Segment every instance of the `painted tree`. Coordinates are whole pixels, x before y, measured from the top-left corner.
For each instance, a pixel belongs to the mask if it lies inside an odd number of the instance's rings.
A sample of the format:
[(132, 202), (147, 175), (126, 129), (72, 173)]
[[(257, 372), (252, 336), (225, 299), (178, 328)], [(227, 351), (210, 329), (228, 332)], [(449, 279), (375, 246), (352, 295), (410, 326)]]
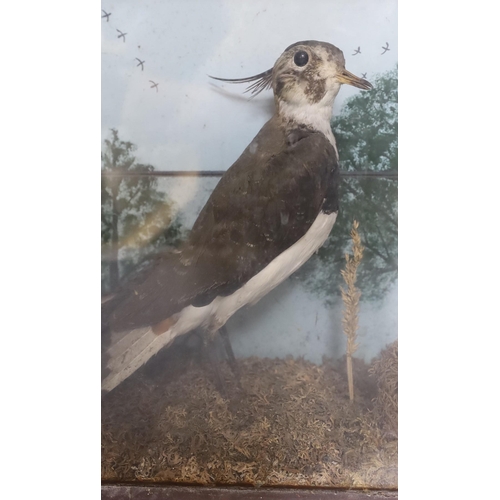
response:
[(116, 289), (122, 279), (157, 249), (169, 245), (175, 245), (180, 237), (180, 224), (175, 220), (172, 204), (157, 187), (158, 179), (153, 176), (133, 176), (123, 175), (130, 172), (146, 174), (155, 171), (152, 165), (139, 163), (133, 153), (137, 148), (132, 142), (120, 140), (117, 130), (111, 128), (111, 138), (104, 140), (104, 150), (101, 154), (101, 170), (107, 174), (102, 176), (101, 195), (101, 228), (102, 262), (101, 274), (103, 291), (108, 292)]
[[(366, 298), (376, 298), (382, 296), (397, 277), (397, 237), (398, 233), (397, 202), (397, 180), (378, 177), (343, 177), (340, 187), (341, 200), (339, 215), (330, 237), (318, 253), (318, 258), (311, 259), (300, 275), (311, 288), (326, 297), (331, 302), (339, 295), (340, 272), (344, 263), (344, 255), (349, 247), (351, 227), (354, 219), (359, 220), (361, 241), (365, 251), (363, 261), (358, 271), (358, 286)], [(374, 90), (360, 93), (346, 101), (340, 113), (332, 122), (339, 152), (341, 169), (347, 171), (398, 172), (398, 81), (396, 68), (374, 79)]]

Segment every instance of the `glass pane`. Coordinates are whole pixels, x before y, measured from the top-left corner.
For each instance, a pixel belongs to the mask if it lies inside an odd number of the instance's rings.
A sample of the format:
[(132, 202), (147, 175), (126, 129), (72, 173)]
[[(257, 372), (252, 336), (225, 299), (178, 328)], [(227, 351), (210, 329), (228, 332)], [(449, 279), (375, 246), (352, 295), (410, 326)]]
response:
[[(105, 321), (102, 338), (102, 479), (108, 481), (147, 481), (207, 484), (383, 488), (397, 488), (397, 278), (397, 2), (314, 1), (307, 10), (301, 2), (275, 3), (170, 0), (140, 7), (131, 1), (103, 11), (103, 64), (101, 270), (103, 319), (113, 314), (112, 303), (124, 286), (138, 294), (135, 284), (155, 277), (156, 263), (179, 253), (203, 207), (228, 167), (236, 161), (274, 111), (273, 91), (267, 89), (250, 100), (242, 87), (208, 79), (207, 74), (231, 78), (244, 78), (268, 70), (300, 31), (342, 48), (347, 70), (373, 84), (369, 92), (344, 84), (335, 102), (332, 124), (340, 159), (339, 214), (327, 241), (303, 266), (253, 305), (236, 311), (221, 330), (196, 328), (167, 342), (163, 320), (136, 328), (111, 329)], [(199, 312), (206, 304), (193, 301), (192, 308)]]

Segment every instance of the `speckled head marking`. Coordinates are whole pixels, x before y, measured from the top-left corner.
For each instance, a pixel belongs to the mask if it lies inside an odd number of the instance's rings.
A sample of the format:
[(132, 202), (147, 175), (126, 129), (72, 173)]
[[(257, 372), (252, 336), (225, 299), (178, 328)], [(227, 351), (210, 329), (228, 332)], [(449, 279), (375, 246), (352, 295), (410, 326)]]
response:
[(293, 44), (286, 49), (274, 65), (272, 72), (272, 84), (276, 100), (296, 105), (307, 104), (323, 104), (331, 107), (342, 83), (350, 84), (363, 89), (370, 89), (372, 84), (351, 74), (345, 68), (345, 61), (342, 51), (333, 45), (325, 42), (313, 41), (301, 41)]
[(278, 101), (315, 103), (320, 102), (328, 92), (337, 94), (341, 83), (334, 81), (335, 75), (344, 69), (345, 61), (342, 52), (334, 46), (327, 43), (306, 41), (296, 43), (287, 48), (274, 65), (272, 83), (275, 96)]

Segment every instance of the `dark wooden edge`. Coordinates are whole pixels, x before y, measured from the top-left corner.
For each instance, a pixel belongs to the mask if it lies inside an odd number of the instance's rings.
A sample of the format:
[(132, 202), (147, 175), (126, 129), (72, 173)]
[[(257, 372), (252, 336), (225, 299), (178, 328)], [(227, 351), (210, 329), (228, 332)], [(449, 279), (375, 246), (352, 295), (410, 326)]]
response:
[(101, 500), (120, 500), (124, 499), (131, 500), (198, 500), (202, 499), (211, 500), (296, 500), (304, 499), (335, 500), (378, 500), (389, 499), (393, 500), (398, 498), (398, 490), (349, 490), (315, 489), (265, 488), (230, 487), (215, 487), (160, 485), (155, 484), (145, 485), (133, 485), (103, 484), (101, 488)]

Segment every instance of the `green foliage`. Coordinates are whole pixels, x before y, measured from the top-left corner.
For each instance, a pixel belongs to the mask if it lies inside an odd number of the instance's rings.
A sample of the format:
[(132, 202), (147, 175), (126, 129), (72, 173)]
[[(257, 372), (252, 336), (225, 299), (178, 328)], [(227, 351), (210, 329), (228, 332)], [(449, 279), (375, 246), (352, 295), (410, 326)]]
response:
[[(358, 285), (364, 298), (379, 298), (397, 278), (397, 180), (393, 179), (360, 177), (343, 177), (340, 187), (341, 198), (339, 215), (330, 237), (318, 253), (317, 258), (311, 260), (303, 269), (300, 276), (310, 288), (331, 302), (340, 294), (341, 277), (340, 272), (345, 261), (344, 254), (350, 250), (350, 231), (354, 219), (359, 220), (359, 231), (365, 251), (358, 273)], [(333, 126), (339, 152), (341, 169), (347, 171), (396, 172), (398, 167), (397, 67), (372, 81), (374, 90), (359, 93), (346, 102), (339, 116), (334, 119)]]
[(158, 178), (151, 176), (124, 176), (127, 172), (146, 173), (154, 171), (154, 166), (138, 163), (133, 153), (136, 148), (132, 142), (120, 140), (116, 129), (111, 129), (111, 138), (104, 141), (104, 150), (101, 154), (101, 170), (109, 175), (102, 176), (101, 195), (101, 228), (102, 262), (101, 276), (103, 292), (108, 292), (116, 287), (121, 280), (157, 249), (177, 244), (181, 236), (180, 224), (174, 219), (172, 203), (165, 199), (165, 194), (157, 189)]
[(398, 80), (396, 68), (378, 77), (372, 82), (374, 86), (373, 90), (361, 92), (347, 101), (344, 105), (339, 116), (333, 119), (332, 124), (337, 142), (342, 169), (349, 171), (369, 170), (374, 171), (387, 171), (396, 172), (398, 168)]

